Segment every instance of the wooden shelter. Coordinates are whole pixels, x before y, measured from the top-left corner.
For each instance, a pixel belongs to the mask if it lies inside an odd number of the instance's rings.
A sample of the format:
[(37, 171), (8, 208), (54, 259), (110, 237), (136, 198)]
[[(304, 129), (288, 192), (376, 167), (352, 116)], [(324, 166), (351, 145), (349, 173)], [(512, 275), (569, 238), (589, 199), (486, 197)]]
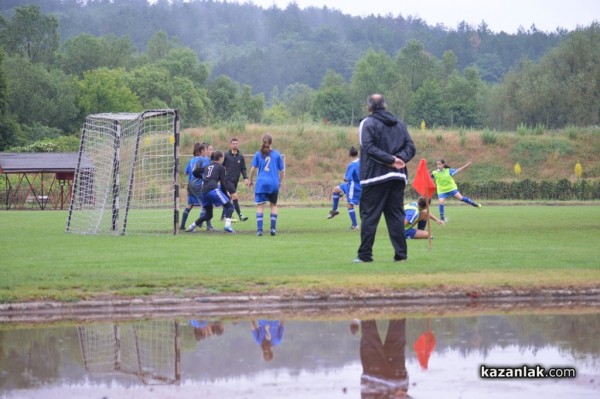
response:
[(4, 189), (0, 194), (3, 209), (49, 209), (67, 209), (71, 200), (73, 182), (78, 160), (78, 153), (0, 153), (0, 172), (4, 177)]

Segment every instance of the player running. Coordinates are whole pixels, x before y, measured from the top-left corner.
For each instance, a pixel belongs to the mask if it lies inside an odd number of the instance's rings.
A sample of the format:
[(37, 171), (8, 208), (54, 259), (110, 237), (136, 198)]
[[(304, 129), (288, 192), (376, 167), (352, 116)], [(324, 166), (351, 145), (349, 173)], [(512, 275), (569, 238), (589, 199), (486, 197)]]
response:
[(327, 219), (331, 219), (339, 214), (338, 208), (339, 200), (345, 193), (346, 196), (348, 213), (351, 220), (351, 230), (358, 230), (356, 214), (354, 206), (359, 204), (360, 196), (362, 190), (360, 182), (360, 160), (358, 157), (358, 151), (353, 145), (349, 150), (349, 155), (352, 160), (348, 165), (344, 177), (344, 183), (341, 184), (333, 188), (332, 193), (332, 198), (333, 204), (332, 209), (329, 213)]

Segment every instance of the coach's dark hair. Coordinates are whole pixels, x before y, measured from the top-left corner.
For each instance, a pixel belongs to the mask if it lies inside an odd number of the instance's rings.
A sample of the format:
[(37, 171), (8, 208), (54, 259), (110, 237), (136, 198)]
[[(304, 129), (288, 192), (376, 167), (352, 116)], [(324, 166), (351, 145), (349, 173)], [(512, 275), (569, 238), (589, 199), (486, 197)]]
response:
[(349, 156), (354, 157), (358, 156), (359, 153), (356, 147), (352, 146), (351, 146), (349, 150)]
[(213, 161), (217, 161), (223, 157), (223, 152), (219, 150), (215, 151), (211, 154), (211, 160)]
[(438, 159), (438, 163), (439, 161), (444, 167), (445, 168), (450, 168), (450, 166), (446, 164), (445, 160), (443, 159)]
[(387, 108), (387, 104), (384, 96), (381, 94), (376, 93), (371, 95), (367, 98), (367, 105), (369, 112), (371, 112), (379, 110), (386, 110)]
[(263, 157), (269, 155), (271, 150), (272, 138), (269, 134), (265, 134), (262, 139), (262, 142), (261, 146), (260, 151)]

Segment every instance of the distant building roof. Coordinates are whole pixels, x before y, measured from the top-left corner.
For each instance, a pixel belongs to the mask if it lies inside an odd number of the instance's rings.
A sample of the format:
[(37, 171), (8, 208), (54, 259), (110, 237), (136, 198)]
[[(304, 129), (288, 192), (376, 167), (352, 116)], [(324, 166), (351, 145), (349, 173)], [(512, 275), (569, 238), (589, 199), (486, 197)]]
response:
[(78, 157), (78, 153), (0, 153), (0, 173), (10, 174), (11, 173), (59, 173), (70, 172), (74, 173), (77, 167)]

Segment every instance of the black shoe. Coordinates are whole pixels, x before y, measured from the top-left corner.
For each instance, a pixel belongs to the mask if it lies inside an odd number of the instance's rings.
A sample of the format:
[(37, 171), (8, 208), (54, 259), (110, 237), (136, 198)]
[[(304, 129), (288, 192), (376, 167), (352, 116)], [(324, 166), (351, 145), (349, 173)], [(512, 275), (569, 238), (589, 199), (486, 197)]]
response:
[(241, 221), (247, 221), (249, 218), (247, 216), (239, 215), (240, 222)]
[(330, 219), (338, 215), (339, 215), (339, 211), (335, 210), (333, 210), (329, 212), (327, 219)]

